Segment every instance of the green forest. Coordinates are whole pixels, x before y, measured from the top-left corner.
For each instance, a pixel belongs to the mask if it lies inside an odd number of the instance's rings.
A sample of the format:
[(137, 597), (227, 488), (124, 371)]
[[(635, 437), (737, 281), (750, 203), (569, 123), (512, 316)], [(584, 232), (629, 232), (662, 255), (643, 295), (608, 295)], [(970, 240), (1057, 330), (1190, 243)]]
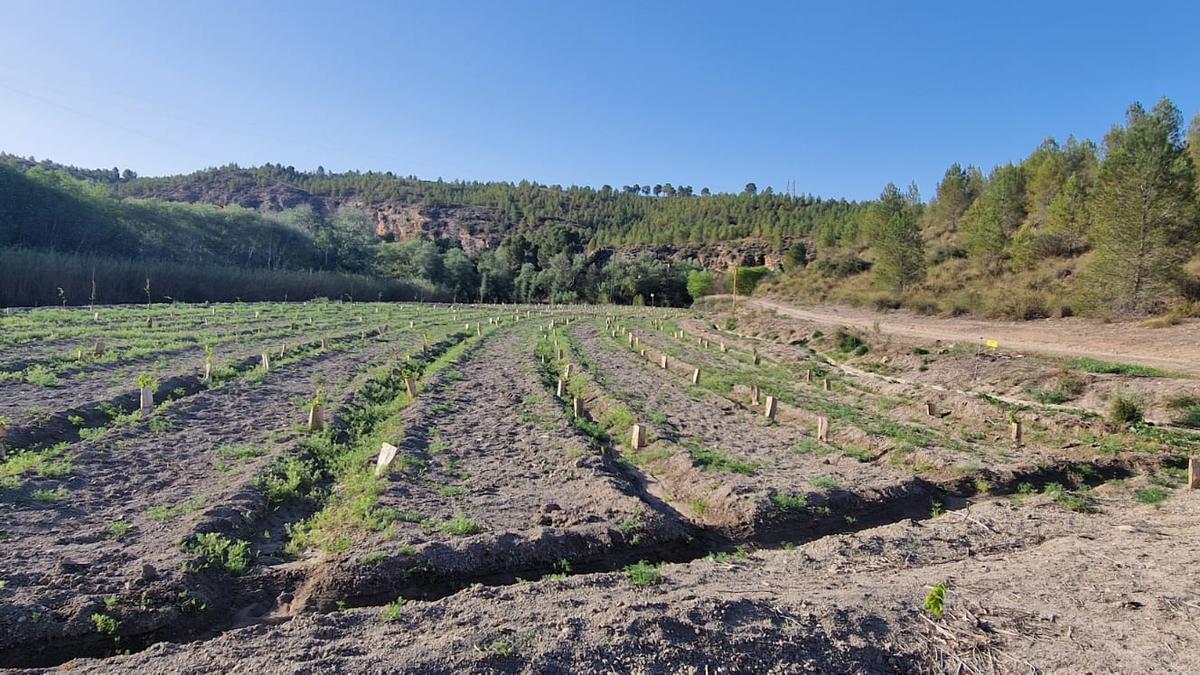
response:
[[(1047, 139), (1021, 161), (984, 171), (975, 166), (951, 165), (927, 202), (915, 187), (885, 186), (877, 200), (859, 202), (784, 194), (749, 183), (736, 195), (668, 183), (589, 187), (500, 182), (430, 181), (391, 173), (306, 171), (275, 164), (251, 168), (229, 165), (178, 176), (140, 177), (130, 169), (84, 169), (0, 154), (0, 248), (7, 253), (8, 274), (27, 282), (0, 290), (0, 304), (84, 303), (93, 294), (103, 303), (166, 299), (171, 279), (190, 267), (205, 266), (212, 288), (178, 288), (187, 299), (248, 298), (253, 291), (239, 288), (247, 273), (309, 280), (305, 283), (256, 284), (275, 295), (412, 298), (478, 302), (604, 302), (685, 305), (695, 297), (732, 288), (725, 270), (700, 270), (696, 262), (670, 262), (636, 249), (758, 239), (782, 255), (780, 268), (741, 271), (738, 292), (766, 292), (794, 299), (910, 308), (921, 312), (1023, 319), (1081, 314), (1121, 317), (1193, 312), (1200, 299), (1200, 229), (1197, 182), (1200, 159), (1200, 115), (1186, 130), (1181, 112), (1166, 98), (1149, 110), (1135, 104), (1101, 142)], [(477, 206), (485, 230), (500, 234), (497, 245), (469, 254), (458, 241), (427, 239), (393, 241), (377, 237), (372, 208), (385, 204), (427, 208)], [(245, 208), (227, 204), (246, 194), (284, 195), (290, 208)], [(35, 267), (36, 254), (57, 254), (54, 280)], [(94, 283), (99, 268), (114, 275)]]
[(773, 280), (772, 292), (799, 299), (872, 304), (880, 308), (904, 306), (925, 313), (982, 315), (993, 318), (1026, 319), (1084, 314), (1121, 318), (1169, 313), (1175, 316), (1200, 314), (1200, 172), (1200, 115), (1185, 130), (1182, 113), (1165, 98), (1150, 110), (1132, 104), (1123, 124), (1114, 126), (1099, 145), (1089, 141), (1047, 139), (1021, 162), (994, 167), (986, 176), (978, 167), (951, 165), (928, 203), (923, 203), (914, 186), (902, 191), (890, 183), (860, 217), (817, 227), (811, 236), (818, 255), (805, 268)]

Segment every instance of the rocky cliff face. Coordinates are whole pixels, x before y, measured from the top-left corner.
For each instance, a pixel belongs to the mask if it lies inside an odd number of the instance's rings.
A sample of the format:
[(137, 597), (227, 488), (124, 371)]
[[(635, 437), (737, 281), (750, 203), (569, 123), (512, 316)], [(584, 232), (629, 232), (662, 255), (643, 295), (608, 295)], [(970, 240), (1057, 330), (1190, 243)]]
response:
[[(305, 204), (330, 215), (341, 206), (357, 208), (369, 213), (375, 224), (376, 234), (383, 239), (396, 241), (414, 238), (445, 239), (458, 242), (467, 253), (474, 254), (481, 250), (497, 247), (514, 228), (500, 213), (489, 207), (463, 205), (441, 206), (420, 206), (393, 200), (366, 202), (353, 195), (344, 197), (318, 196), (282, 182), (260, 182), (249, 172), (229, 172), (169, 186), (146, 196), (169, 201), (205, 203), (223, 207), (233, 205), (265, 212), (275, 212)], [(694, 259), (707, 269), (724, 270), (736, 266), (766, 266), (774, 269), (781, 265), (783, 253), (762, 239), (743, 239), (699, 244), (651, 246), (631, 246), (595, 251), (601, 261), (617, 253), (628, 256), (649, 252), (659, 259), (676, 261)]]
[(459, 242), (467, 253), (474, 254), (481, 250), (498, 246), (506, 233), (506, 228), (501, 224), (495, 211), (486, 207), (470, 206), (438, 207), (420, 207), (389, 202), (377, 204), (360, 204), (348, 201), (348, 205), (363, 209), (372, 216), (376, 224), (376, 233), (382, 238), (390, 240), (401, 240), (421, 237), (435, 239), (442, 238)]

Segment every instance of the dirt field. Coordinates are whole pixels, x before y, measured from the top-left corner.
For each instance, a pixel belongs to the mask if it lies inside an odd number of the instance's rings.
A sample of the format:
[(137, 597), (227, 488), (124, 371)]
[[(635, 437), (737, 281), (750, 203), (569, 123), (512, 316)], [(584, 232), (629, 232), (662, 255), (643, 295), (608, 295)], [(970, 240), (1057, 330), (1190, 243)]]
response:
[(1073, 357), (1089, 357), (1140, 364), (1200, 377), (1200, 320), (1188, 320), (1176, 325), (1163, 328), (1148, 328), (1130, 323), (1108, 324), (1081, 318), (1051, 319), (1020, 322), (989, 321), (957, 318), (937, 318), (917, 316), (907, 312), (880, 313), (866, 309), (840, 306), (795, 306), (776, 301), (755, 298), (744, 301), (759, 307), (776, 311), (781, 315), (826, 325), (842, 325), (870, 331), (877, 325), (883, 333), (923, 341), (937, 340), (973, 344), (981, 340), (997, 340), (1006, 349)]
[[(1200, 594), (1194, 581), (1197, 492), (1187, 490), (1187, 457), (1200, 455), (1200, 434), (1189, 427), (1200, 389), (1181, 373), (1124, 367), (1135, 360), (1108, 355), (1102, 363), (976, 348), (973, 341), (909, 334), (719, 302), (698, 311), (600, 307), (444, 307), (409, 305), (280, 305), (36, 311), (0, 318), (0, 393), (7, 448), (0, 475), (0, 667), (89, 672), (1192, 672), (1200, 663)], [(156, 399), (150, 415), (138, 413), (138, 381), (150, 378)], [(1117, 399), (1134, 401), (1148, 422), (1110, 415)], [(328, 424), (306, 428), (314, 399)], [(376, 461), (388, 445), (397, 449), (389, 463)]]

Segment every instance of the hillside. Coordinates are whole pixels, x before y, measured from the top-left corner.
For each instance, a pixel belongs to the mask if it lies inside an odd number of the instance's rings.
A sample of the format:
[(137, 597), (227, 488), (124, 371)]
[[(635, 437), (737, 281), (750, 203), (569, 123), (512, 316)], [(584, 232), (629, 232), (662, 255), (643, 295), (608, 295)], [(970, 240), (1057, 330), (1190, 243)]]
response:
[(793, 300), (910, 308), (925, 313), (1027, 319), (1085, 313), (1120, 318), (1168, 312), (1193, 313), (1200, 296), (1200, 219), (1196, 188), (1200, 147), (1200, 116), (1186, 135), (1181, 112), (1165, 99), (1149, 111), (1136, 104), (1102, 142), (1048, 139), (1022, 161), (990, 170), (952, 164), (927, 203), (913, 185), (906, 192), (889, 183), (876, 201), (860, 202), (778, 194), (750, 183), (737, 195), (663, 184), (588, 187), (499, 182), (430, 181), (391, 173), (306, 171), (276, 164), (247, 168), (231, 165), (176, 176), (141, 177), (129, 170), (93, 170), (0, 155), (0, 245), (191, 263), (229, 263), (253, 269), (347, 272), (411, 281), (451, 298), (487, 301), (642, 302), (688, 303), (693, 297), (733, 287), (732, 269), (749, 268), (738, 280), (739, 292), (751, 292), (761, 277), (763, 292)]

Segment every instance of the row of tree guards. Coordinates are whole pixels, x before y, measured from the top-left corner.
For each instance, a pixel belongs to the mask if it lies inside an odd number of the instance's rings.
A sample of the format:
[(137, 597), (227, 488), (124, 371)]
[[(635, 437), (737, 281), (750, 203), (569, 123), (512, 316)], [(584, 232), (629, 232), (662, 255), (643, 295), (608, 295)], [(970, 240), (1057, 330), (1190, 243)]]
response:
[[(609, 317), (605, 322), (612, 338), (626, 336), (626, 345), (632, 349), (638, 349), (641, 357), (649, 359), (646, 349), (639, 349), (641, 338)], [(775, 397), (768, 395), (762, 396), (757, 385), (751, 385), (750, 391), (751, 407), (762, 406), (764, 416), (772, 421), (776, 417), (778, 405)], [(830, 419), (826, 416), (818, 416), (815, 436), (819, 442), (830, 442)], [(1022, 444), (1022, 423), (1014, 418), (1010, 423), (1010, 436), (1013, 443), (1018, 445)], [(690, 373), (691, 385), (700, 385), (701, 368), (692, 366)], [(659, 353), (659, 368), (670, 371), (670, 357), (664, 353)], [(696, 339), (697, 345), (705, 349), (711, 349), (711, 341), (698, 335)], [(927, 400), (925, 407), (927, 416), (933, 417), (937, 415), (934, 403)], [(756, 366), (761, 365), (761, 357), (755, 348), (750, 354), (752, 363)], [(682, 329), (673, 332), (671, 337), (682, 340), (687, 338), (686, 333)], [(814, 377), (813, 369), (808, 369), (805, 373), (805, 382), (812, 384)], [(822, 380), (822, 390), (831, 391), (831, 381), (825, 376)], [(728, 353), (730, 350), (724, 342), (718, 342), (721, 353)], [(660, 331), (664, 330), (662, 323), (656, 323), (655, 327)]]

